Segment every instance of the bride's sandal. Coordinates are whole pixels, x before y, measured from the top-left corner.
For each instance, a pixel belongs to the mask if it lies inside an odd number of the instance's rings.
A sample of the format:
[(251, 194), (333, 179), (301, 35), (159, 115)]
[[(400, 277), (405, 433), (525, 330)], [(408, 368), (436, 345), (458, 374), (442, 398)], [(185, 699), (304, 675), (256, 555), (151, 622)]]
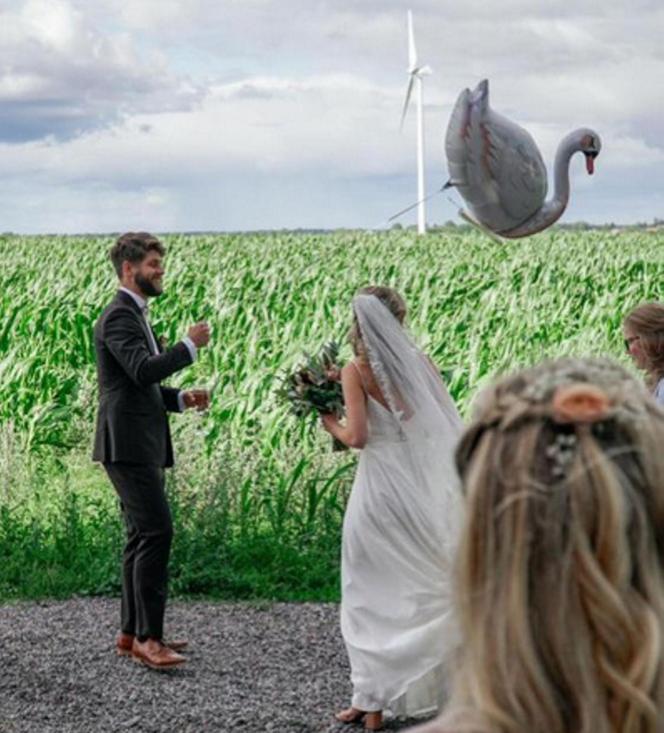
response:
[(366, 715), (366, 712), (353, 707), (351, 707), (336, 714), (335, 715), (336, 720), (345, 724), (360, 723)]
[(372, 731), (377, 731), (383, 729), (383, 720), (382, 711), (377, 711), (373, 712), (367, 712), (364, 718), (364, 726), (365, 730)]

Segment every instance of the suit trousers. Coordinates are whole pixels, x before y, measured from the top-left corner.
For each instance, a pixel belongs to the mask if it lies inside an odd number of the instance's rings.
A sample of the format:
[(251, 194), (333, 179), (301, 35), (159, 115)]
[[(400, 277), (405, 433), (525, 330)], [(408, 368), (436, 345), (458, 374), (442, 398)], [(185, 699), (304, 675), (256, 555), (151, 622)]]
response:
[(162, 639), (168, 584), (168, 563), (173, 533), (172, 519), (165, 491), (165, 473), (163, 467), (149, 464), (105, 463), (104, 467), (119, 497), (127, 531), (127, 540), (123, 554), (123, 566), (121, 616), (121, 631), (143, 638)]

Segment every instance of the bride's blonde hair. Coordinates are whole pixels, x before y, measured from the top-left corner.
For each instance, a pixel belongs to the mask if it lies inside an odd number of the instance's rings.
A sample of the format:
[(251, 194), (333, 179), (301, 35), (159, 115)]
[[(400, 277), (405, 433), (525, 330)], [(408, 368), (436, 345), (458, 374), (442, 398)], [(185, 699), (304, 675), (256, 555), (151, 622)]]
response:
[(458, 615), (463, 628), (461, 655), (451, 700), (442, 719), (442, 730), (502, 733), (652, 733), (664, 731), (664, 414), (636, 380), (610, 360), (564, 360), (546, 363), (503, 379), (483, 394), (475, 419), (460, 440), (456, 459), (467, 499), (467, 516), (459, 551), (457, 586)]
[[(407, 313), (407, 307), (405, 301), (401, 295), (395, 290), (386, 286), (377, 286), (374, 285), (361, 288), (356, 295), (372, 295), (378, 298), (390, 311), (395, 316), (399, 322), (403, 324)], [(349, 338), (354, 354), (361, 358), (365, 358), (365, 351), (360, 329), (356, 316), (353, 314), (353, 322), (349, 334)]]

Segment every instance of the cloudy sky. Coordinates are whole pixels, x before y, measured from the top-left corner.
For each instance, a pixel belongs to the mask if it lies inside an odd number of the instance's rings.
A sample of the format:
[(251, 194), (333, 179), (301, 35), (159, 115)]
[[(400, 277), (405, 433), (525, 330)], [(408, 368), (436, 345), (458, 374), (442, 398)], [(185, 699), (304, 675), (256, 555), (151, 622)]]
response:
[[(550, 170), (558, 140), (573, 128), (586, 125), (599, 131), (604, 146), (592, 178), (577, 155), (571, 163), (572, 196), (563, 221), (632, 222), (664, 218), (664, 9), (660, 0), (631, 1), (435, 0), (327, 0), (0, 0), (0, 232), (112, 232), (137, 228), (158, 231), (278, 229), (304, 227), (383, 227), (389, 215), (416, 200), (414, 108), (400, 133), (399, 122), (407, 81), (406, 9), (413, 8), (419, 58), (434, 69), (425, 86), (427, 186), (432, 190), (447, 180), (443, 138), (453, 103), (462, 89), (488, 77), (493, 107), (531, 131)], [(456, 217), (456, 207), (441, 195), (433, 199), (427, 211), (431, 223)]]

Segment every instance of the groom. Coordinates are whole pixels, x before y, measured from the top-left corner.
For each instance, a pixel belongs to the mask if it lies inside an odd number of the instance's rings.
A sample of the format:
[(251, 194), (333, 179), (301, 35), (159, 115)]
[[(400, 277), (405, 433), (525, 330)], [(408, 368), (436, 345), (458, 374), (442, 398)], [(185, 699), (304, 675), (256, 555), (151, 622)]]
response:
[(99, 401), (93, 459), (102, 463), (119, 497), (127, 531), (127, 541), (124, 549), (121, 612), (121, 631), (116, 642), (117, 651), (156, 669), (172, 668), (186, 661), (178, 652), (187, 642), (163, 642), (163, 626), (167, 592), (167, 567), (173, 531), (170, 511), (165, 492), (165, 468), (173, 465), (173, 455), (167, 412), (181, 412), (187, 408), (206, 409), (209, 404), (209, 393), (204, 390), (183, 391), (162, 385), (161, 381), (195, 361), (198, 349), (209, 343), (209, 326), (201, 322), (189, 328), (187, 336), (170, 348), (163, 350), (149, 323), (147, 300), (162, 295), (164, 246), (156, 237), (144, 232), (121, 235), (110, 251), (110, 257), (120, 282), (120, 288), (95, 325), (94, 332), (98, 379)]

